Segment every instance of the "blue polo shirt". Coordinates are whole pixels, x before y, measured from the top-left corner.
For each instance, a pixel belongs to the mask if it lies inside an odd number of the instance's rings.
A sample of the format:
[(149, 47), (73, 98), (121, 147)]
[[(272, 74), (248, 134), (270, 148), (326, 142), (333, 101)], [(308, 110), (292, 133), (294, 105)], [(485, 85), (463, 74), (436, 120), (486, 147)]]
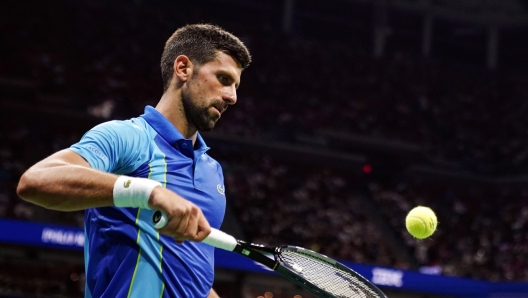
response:
[[(187, 241), (178, 246), (173, 238), (158, 234), (151, 224), (152, 210), (133, 208), (104, 207), (85, 210), (85, 239), (86, 297), (139, 297), (207, 297), (212, 286), (214, 274), (214, 248), (205, 244)], [(221, 167), (218, 162), (205, 153), (208, 148), (199, 134), (194, 147), (191, 140), (184, 139), (180, 132), (161, 114), (152, 107), (147, 106), (142, 116), (123, 121), (110, 121), (99, 125), (88, 131), (79, 142), (71, 146), (70, 150), (76, 152), (89, 162), (92, 168), (106, 172), (153, 179), (200, 207), (212, 227), (219, 228), (223, 220), (225, 209), (224, 180)]]

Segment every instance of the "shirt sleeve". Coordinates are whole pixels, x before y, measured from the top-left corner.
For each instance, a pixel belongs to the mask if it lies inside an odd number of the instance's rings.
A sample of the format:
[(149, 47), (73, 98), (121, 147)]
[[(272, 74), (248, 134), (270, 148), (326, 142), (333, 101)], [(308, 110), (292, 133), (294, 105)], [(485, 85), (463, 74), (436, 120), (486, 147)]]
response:
[(72, 145), (69, 149), (79, 154), (90, 164), (92, 168), (111, 173), (122, 174), (130, 173), (139, 167), (143, 158), (141, 152), (146, 152), (146, 134), (144, 129), (128, 121), (109, 121), (96, 126), (84, 134), (84, 135), (78, 143)]

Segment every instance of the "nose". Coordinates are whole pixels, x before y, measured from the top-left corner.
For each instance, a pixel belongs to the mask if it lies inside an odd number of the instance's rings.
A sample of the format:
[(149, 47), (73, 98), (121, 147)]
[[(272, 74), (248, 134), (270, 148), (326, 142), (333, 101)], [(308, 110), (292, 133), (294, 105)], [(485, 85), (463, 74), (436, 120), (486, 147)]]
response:
[(229, 105), (234, 105), (237, 101), (237, 97), (236, 88), (233, 86), (229, 86), (225, 91), (222, 97), (223, 100)]

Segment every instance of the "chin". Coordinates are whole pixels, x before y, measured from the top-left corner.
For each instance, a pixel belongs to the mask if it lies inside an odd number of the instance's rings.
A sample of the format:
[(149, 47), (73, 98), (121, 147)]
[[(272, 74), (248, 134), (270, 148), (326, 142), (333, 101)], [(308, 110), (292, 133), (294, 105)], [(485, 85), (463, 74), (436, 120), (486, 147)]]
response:
[(201, 126), (200, 126), (198, 130), (201, 131), (210, 131), (214, 129), (216, 122), (212, 122), (212, 121), (209, 123), (205, 124)]
[(203, 129), (199, 129), (199, 131), (204, 132), (212, 131), (214, 129), (214, 125), (213, 127), (208, 127)]
[(201, 117), (195, 117), (193, 122), (198, 131), (210, 131), (214, 128), (216, 124), (219, 119), (219, 117), (217, 117), (211, 116), (207, 114), (203, 114), (199, 116)]

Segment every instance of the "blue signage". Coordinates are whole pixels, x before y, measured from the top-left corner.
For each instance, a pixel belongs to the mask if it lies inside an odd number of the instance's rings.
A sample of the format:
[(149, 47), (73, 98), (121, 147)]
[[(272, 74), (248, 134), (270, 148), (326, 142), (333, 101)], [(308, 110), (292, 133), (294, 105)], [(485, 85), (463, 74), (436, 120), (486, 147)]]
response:
[(84, 244), (84, 233), (82, 229), (76, 228), (37, 223), (8, 220), (0, 220), (0, 242), (8, 243), (50, 247), (83, 250)]
[[(399, 289), (406, 291), (442, 295), (448, 295), (454, 297), (466, 297), (470, 298), (485, 297), (513, 297), (517, 298), (528, 297), (528, 283), (493, 283), (484, 281), (435, 275), (424, 274), (419, 272), (358, 264), (347, 262), (341, 262), (382, 288)], [(60, 226), (9, 220), (0, 220), (0, 243), (5, 243), (70, 249), (82, 251), (84, 242), (84, 233), (82, 229)], [(274, 274), (271, 270), (240, 255), (222, 250), (217, 248), (215, 255), (215, 265), (220, 268), (259, 273)]]

